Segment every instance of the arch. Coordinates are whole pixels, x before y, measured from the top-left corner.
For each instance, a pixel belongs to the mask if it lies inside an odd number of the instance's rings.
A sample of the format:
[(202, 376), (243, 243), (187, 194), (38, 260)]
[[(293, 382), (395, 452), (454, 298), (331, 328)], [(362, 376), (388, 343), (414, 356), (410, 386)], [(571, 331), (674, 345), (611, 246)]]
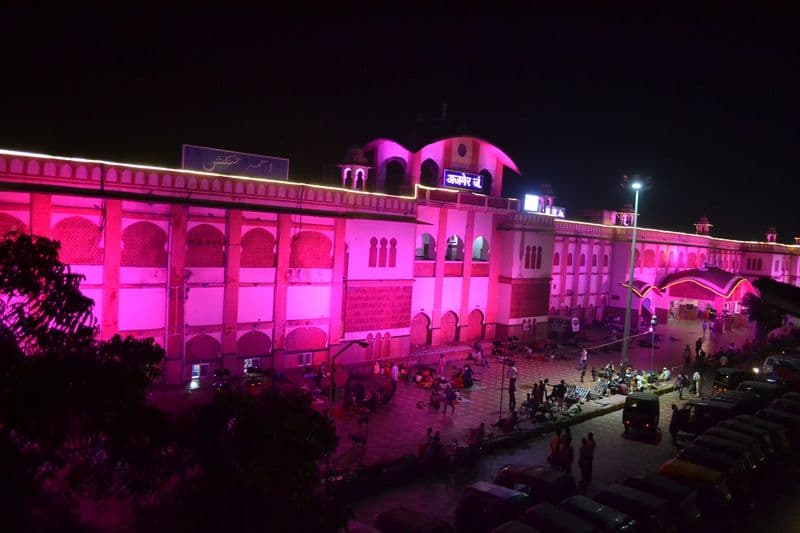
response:
[(370, 343), (370, 353), (369, 355), (371, 359), (381, 359), (381, 349), (382, 337), (381, 333), (376, 333), (372, 339)]
[(641, 255), (639, 249), (635, 249), (634, 258), (634, 264), (636, 268), (642, 267), (641, 266)]
[(670, 267), (673, 267), (677, 265), (676, 260), (676, 255), (674, 250), (669, 252), (669, 256), (668, 263)]
[[(592, 259), (592, 267), (597, 267), (597, 254), (593, 254)], [(638, 249), (636, 252), (637, 258), (638, 260)]]
[(527, 245), (525, 251), (524, 268), (527, 269), (531, 268), (531, 245)]
[(643, 266), (646, 268), (655, 267), (655, 251), (651, 249), (644, 250), (643, 261)]
[(20, 220), (12, 216), (5, 213), (0, 213), (0, 238), (3, 238), (10, 233), (28, 233), (28, 227)]
[(220, 230), (213, 226), (208, 224), (201, 224), (194, 227), (187, 232), (187, 252), (185, 261), (186, 267), (220, 267), (224, 266), (224, 245), (225, 239), (223, 234)]
[(406, 163), (404, 160), (395, 158), (387, 161), (385, 165), (385, 174), (384, 189), (386, 194), (397, 195), (401, 194), (405, 182), (406, 170)]
[(690, 252), (687, 257), (687, 265), (686, 263), (687, 268), (696, 268), (697, 266), (697, 254), (693, 252)]
[(200, 334), (193, 337), (186, 342), (186, 362), (196, 362), (218, 358), (221, 352), (221, 344), (214, 338), (205, 334)]
[(327, 349), (327, 334), (319, 328), (311, 326), (305, 326), (294, 329), (286, 336), (285, 345), (287, 351), (317, 351)]
[(420, 312), (415, 315), (411, 320), (410, 333), (410, 344), (415, 345), (426, 345), (431, 343), (431, 333), (430, 328), (431, 322), (428, 316), (424, 313)]
[(468, 314), (468, 326), (465, 332), (465, 338), (463, 338), (463, 342), (470, 342), (484, 338), (484, 314), (479, 309), (475, 309)]
[(354, 188), (356, 190), (364, 190), (366, 185), (365, 180), (365, 175), (363, 169), (358, 169), (355, 171)]
[(397, 240), (393, 237), (389, 242), (389, 246), (390, 246), (389, 250), (388, 267), (392, 268), (396, 268), (397, 248)]
[(472, 257), (473, 261), (488, 261), (489, 255), (489, 245), (487, 239), (479, 235), (473, 242), (472, 251)]
[(378, 239), (373, 236), (370, 240), (370, 244), (368, 262), (368, 267), (377, 267), (377, 249)]
[(706, 255), (702, 253), (700, 253), (698, 258), (698, 262), (697, 267), (700, 268), (705, 268), (706, 259)]
[(373, 359), (373, 345), (374, 337), (372, 333), (368, 333), (365, 338), (365, 342), (368, 344), (365, 348), (364, 356), (365, 355), (365, 360), (369, 360)]
[(557, 251), (553, 256), (553, 266), (559, 266), (560, 259), (560, 255)]
[(378, 267), (386, 267), (387, 265), (388, 252), (387, 248), (388, 244), (388, 241), (385, 237), (380, 239), (380, 245), (379, 258)]
[(568, 253), (567, 260), (567, 267), (571, 267), (573, 264), (573, 255), (572, 253)]
[(665, 250), (662, 250), (659, 254), (659, 262), (658, 266), (660, 267), (664, 267), (668, 266), (668, 261), (667, 254)]
[(487, 169), (482, 169), (479, 173), (482, 177), (482, 192), (485, 194), (490, 195), (492, 191), (492, 184), (493, 178), (491, 173)]
[(436, 249), (435, 240), (429, 233), (424, 233), (419, 236), (416, 251), (416, 259), (423, 260), (434, 260), (436, 255)]
[(582, 253), (580, 256), (580, 267), (585, 267), (586, 265), (586, 255)]
[(420, 184), (429, 187), (438, 187), (439, 183), (440, 169), (436, 162), (431, 159), (427, 159), (421, 164), (420, 171)]
[(83, 217), (74, 216), (65, 218), (56, 224), (53, 229), (53, 239), (60, 242), (59, 259), (65, 263), (71, 264), (98, 265), (103, 263), (103, 250), (99, 247), (102, 235), (100, 228), (92, 222)]
[(542, 248), (540, 245), (538, 248), (537, 246), (536, 263), (536, 269), (541, 269), (542, 259)]
[(685, 257), (683, 251), (680, 251), (678, 255), (678, 260), (677, 265), (680, 267), (684, 267), (685, 269)]
[(385, 358), (390, 356), (390, 347), (391, 337), (389, 333), (385, 332), (383, 335), (382, 342), (381, 357)]
[(343, 170), (343, 187), (347, 189), (352, 189), (353, 187), (352, 169), (348, 167)]
[(329, 238), (324, 234), (314, 231), (302, 231), (293, 236), (292, 240), (290, 258), (290, 268), (331, 268), (333, 259), (331, 255), (332, 244)]
[(122, 232), (121, 266), (144, 267), (167, 267), (167, 260), (166, 244), (167, 238), (166, 232), (160, 227), (150, 221), (139, 221), (126, 227)]
[(271, 350), (271, 340), (268, 335), (260, 331), (251, 331), (246, 333), (237, 340), (237, 355), (246, 357), (263, 356), (269, 354)]
[(253, 228), (246, 232), (241, 240), (242, 247), (241, 258), (241, 267), (275, 267), (275, 238), (270, 232), (262, 228)]
[(463, 261), (464, 257), (464, 241), (457, 235), (451, 235), (447, 241), (447, 247), (445, 255), (445, 259), (449, 261)]
[(609, 258), (608, 254), (605, 254), (604, 256), (604, 260), (603, 265), (604, 267), (608, 267), (609, 265)]
[(453, 311), (449, 311), (442, 315), (440, 325), (440, 344), (452, 344), (456, 342), (458, 338), (458, 316)]

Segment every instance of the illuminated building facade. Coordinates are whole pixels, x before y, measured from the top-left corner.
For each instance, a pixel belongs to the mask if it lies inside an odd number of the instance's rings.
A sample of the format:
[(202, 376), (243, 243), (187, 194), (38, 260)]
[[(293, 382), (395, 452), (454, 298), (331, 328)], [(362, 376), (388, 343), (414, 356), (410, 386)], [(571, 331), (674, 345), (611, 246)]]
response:
[[(95, 314), (102, 338), (118, 333), (155, 338), (166, 350), (164, 382), (176, 385), (225, 367), (237, 375), (250, 365), (282, 369), (321, 362), (353, 340), (366, 339), (369, 347), (349, 346), (338, 362), (363, 365), (375, 360), (408, 356), (429, 345), (457, 345), (512, 335), (528, 339), (545, 337), (549, 315), (568, 315), (590, 320), (621, 311), (629, 254), (630, 217), (623, 213), (596, 213), (595, 223), (566, 220), (546, 189), (525, 212), (519, 200), (501, 197), (503, 173), (519, 173), (515, 164), (498, 147), (475, 137), (453, 137), (431, 143), (414, 152), (386, 138), (349, 151), (341, 166), (341, 186), (334, 187), (0, 150), (0, 233), (23, 231), (60, 240), (62, 260), (87, 278), (81, 287), (95, 302)], [(708, 305), (735, 314), (752, 277), (763, 274), (797, 285), (800, 247), (771, 243), (750, 243), (641, 228), (635, 280), (635, 309), (691, 318), (691, 305), (703, 312)]]

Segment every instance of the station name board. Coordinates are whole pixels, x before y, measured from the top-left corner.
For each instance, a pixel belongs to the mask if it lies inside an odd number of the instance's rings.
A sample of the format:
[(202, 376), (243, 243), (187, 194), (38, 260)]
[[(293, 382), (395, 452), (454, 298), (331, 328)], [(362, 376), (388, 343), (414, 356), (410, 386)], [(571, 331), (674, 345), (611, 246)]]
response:
[(483, 177), (479, 174), (475, 174), (459, 171), (444, 169), (444, 186), (463, 189), (471, 191), (483, 192)]

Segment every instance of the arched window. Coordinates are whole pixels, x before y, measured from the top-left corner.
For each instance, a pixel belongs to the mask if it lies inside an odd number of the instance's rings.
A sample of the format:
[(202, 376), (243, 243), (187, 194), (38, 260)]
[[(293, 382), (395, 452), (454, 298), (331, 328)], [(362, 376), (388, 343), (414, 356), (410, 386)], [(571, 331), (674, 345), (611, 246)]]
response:
[(377, 238), (374, 237), (370, 239), (369, 260), (368, 267), (377, 267), (377, 246), (378, 242)]
[(446, 252), (445, 259), (449, 261), (463, 261), (464, 253), (464, 244), (460, 237), (456, 235), (453, 235), (448, 238), (447, 243), (447, 248)]
[(388, 267), (392, 268), (396, 267), (397, 245), (397, 242), (395, 238), (392, 238), (389, 242), (389, 254)]
[(676, 258), (675, 253), (674, 251), (670, 251), (669, 254), (669, 266), (672, 267), (676, 266)]
[(97, 225), (85, 218), (73, 215), (62, 220), (53, 227), (53, 239), (60, 242), (59, 258), (62, 262), (70, 264), (93, 265), (99, 265), (103, 263), (103, 250), (100, 246), (102, 239), (102, 231)]
[(379, 262), (378, 265), (380, 267), (386, 267), (387, 263), (387, 248), (388, 242), (386, 238), (382, 238), (380, 241)]
[(573, 264), (573, 254), (571, 253), (569, 253), (567, 257), (567, 267), (571, 267)]
[(580, 257), (580, 265), (581, 267), (585, 267), (586, 265), (586, 258), (585, 254), (581, 254)]
[(489, 253), (488, 241), (484, 237), (480, 236), (474, 240), (472, 250), (472, 259), (475, 261), (488, 261), (488, 251)]
[(541, 269), (542, 257), (542, 249), (541, 247), (537, 247), (536, 266), (537, 269)]
[(685, 268), (686, 264), (685, 263), (685, 257), (683, 252), (681, 251), (678, 256), (678, 266)]
[(315, 231), (301, 231), (292, 238), (290, 257), (290, 268), (331, 268), (333, 262), (332, 253), (332, 241), (325, 235)]
[(255, 228), (246, 232), (241, 239), (242, 250), (241, 255), (241, 267), (273, 267), (275, 263), (274, 258), (275, 239), (272, 234), (262, 228)]
[(482, 193), (489, 195), (491, 194), (492, 186), (492, 175), (488, 170), (484, 169), (478, 173), (483, 177), (482, 188)]
[(703, 268), (705, 267), (706, 259), (706, 255), (701, 253), (698, 258), (698, 268)]
[(604, 257), (604, 262), (603, 266), (606, 267), (608, 267), (609, 263), (609, 256), (606, 254)]
[(438, 186), (440, 170), (437, 164), (431, 159), (427, 159), (422, 163), (420, 171), (420, 184), (425, 186), (434, 187)]
[(595, 253), (592, 258), (592, 267), (597, 267), (597, 256)]
[(531, 266), (531, 247), (528, 245), (526, 248), (524, 266), (525, 269), (529, 269)]
[(757, 263), (757, 270), (761, 271), (763, 267), (762, 258), (758, 258)]
[(560, 258), (560, 254), (556, 252), (553, 256), (553, 266), (559, 266)]
[(362, 190), (365, 188), (364, 185), (364, 170), (360, 169), (356, 171), (355, 176), (355, 187), (353, 187), (357, 190)]
[(165, 231), (152, 222), (142, 221), (131, 224), (122, 231), (121, 266), (148, 267), (167, 267), (167, 255), (165, 247), (167, 236)]
[(434, 260), (436, 252), (435, 240), (429, 233), (424, 233), (419, 236), (416, 251), (416, 258), (420, 260)]
[(187, 249), (185, 261), (186, 266), (191, 267), (220, 267), (224, 266), (224, 251), (225, 239), (224, 235), (220, 230), (213, 226), (208, 224), (200, 224), (189, 230), (186, 237)]
[(643, 258), (643, 266), (646, 268), (650, 268), (655, 266), (655, 254), (654, 250), (648, 249), (644, 251)]
[(405, 180), (405, 161), (394, 159), (386, 163), (385, 174), (385, 190), (386, 194), (399, 195), (404, 184)]
[(348, 168), (345, 168), (343, 174), (343, 187), (347, 189), (351, 189), (352, 187), (352, 169)]
[(636, 249), (634, 255), (634, 264), (636, 268), (642, 267), (641, 266), (641, 257), (639, 249)]

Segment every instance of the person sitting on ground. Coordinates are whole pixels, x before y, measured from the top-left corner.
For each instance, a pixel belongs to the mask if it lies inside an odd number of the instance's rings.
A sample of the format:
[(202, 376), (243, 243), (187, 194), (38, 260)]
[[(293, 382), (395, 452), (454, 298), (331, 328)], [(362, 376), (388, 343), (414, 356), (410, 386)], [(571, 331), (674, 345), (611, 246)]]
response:
[(671, 378), (671, 372), (667, 367), (663, 367), (662, 371), (659, 377), (659, 380), (665, 382), (670, 380)]
[(505, 418), (502, 418), (492, 425), (492, 427), (497, 427), (502, 430), (506, 432), (510, 432), (519, 427), (520, 420), (518, 414), (516, 410), (512, 410), (510, 416)]

